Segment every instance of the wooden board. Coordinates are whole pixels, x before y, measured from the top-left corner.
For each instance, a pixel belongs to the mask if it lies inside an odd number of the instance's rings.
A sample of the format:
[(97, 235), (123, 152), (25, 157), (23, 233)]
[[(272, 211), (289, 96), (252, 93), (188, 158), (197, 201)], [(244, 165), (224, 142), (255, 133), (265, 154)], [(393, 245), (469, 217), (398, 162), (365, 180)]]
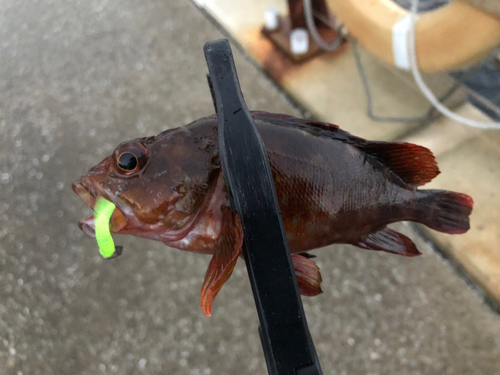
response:
[[(417, 141), (421, 144), (432, 145), (443, 153), (438, 158), (439, 167), (442, 173), (425, 188), (447, 189), (466, 193), (472, 196), (475, 202), (473, 212), (471, 216), (471, 228), (468, 233), (455, 236), (443, 234), (423, 227), (426, 234), (437, 243), (442, 250), (457, 260), (462, 266), (486, 292), (492, 298), (500, 304), (500, 192), (498, 188), (500, 184), (500, 151), (498, 147), (500, 140), (500, 133), (493, 131), (484, 131), (467, 128), (447, 120), (440, 124), (446, 131), (442, 133), (430, 131), (428, 135), (412, 137), (409, 141)], [(463, 136), (462, 141), (450, 150), (446, 144), (446, 132), (460, 132)], [(480, 114), (477, 110), (468, 105), (459, 112), (463, 115), (478, 119), (484, 120), (485, 116)]]

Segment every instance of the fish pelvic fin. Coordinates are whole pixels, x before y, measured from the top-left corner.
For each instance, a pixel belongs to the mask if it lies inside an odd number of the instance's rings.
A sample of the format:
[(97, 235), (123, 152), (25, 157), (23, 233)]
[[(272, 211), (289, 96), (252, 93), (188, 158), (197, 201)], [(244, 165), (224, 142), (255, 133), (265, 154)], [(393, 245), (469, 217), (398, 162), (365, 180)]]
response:
[(361, 248), (370, 250), (383, 251), (395, 254), (411, 257), (421, 255), (421, 254), (410, 238), (387, 227), (379, 231), (372, 233), (366, 236), (359, 242), (353, 245)]
[(469, 216), (472, 212), (474, 201), (469, 195), (449, 191), (437, 190), (423, 190), (419, 191), (420, 197), (417, 206), (417, 216), (416, 221), (420, 222), (434, 230), (450, 234), (461, 234), (466, 232), (470, 229)]
[(365, 141), (365, 142), (354, 146), (366, 153), (384, 165), (405, 182), (405, 183), (416, 186), (420, 186), (429, 182), (440, 173), (437, 163), (434, 156), (430, 150), (422, 146), (401, 142), (385, 142)]
[(243, 231), (240, 220), (237, 214), (232, 212), (229, 207), (222, 207), (222, 224), (221, 232), (217, 246), (206, 272), (204, 282), (201, 289), (201, 308), (205, 316), (210, 317), (212, 309), (213, 301), (223, 286), (230, 277), (238, 259), (242, 252)]
[(306, 296), (315, 296), (320, 294), (323, 292), (321, 288), (322, 277), (318, 266), (311, 260), (302, 254), (291, 254), (292, 259), (299, 288), (301, 295)]

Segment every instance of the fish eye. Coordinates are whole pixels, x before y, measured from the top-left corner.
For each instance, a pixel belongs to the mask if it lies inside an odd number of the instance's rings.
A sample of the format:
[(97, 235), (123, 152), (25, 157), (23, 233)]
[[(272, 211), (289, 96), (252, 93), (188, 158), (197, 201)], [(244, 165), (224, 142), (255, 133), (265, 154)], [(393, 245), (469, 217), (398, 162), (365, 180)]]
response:
[(137, 156), (132, 153), (127, 151), (128, 152), (123, 152), (118, 158), (118, 165), (120, 169), (126, 172), (131, 172), (135, 171), (138, 167), (139, 163)]
[(132, 176), (144, 168), (148, 161), (147, 152), (146, 148), (139, 142), (135, 141), (131, 141), (121, 145), (116, 149), (114, 154), (115, 162), (115, 170), (119, 173), (124, 176)]

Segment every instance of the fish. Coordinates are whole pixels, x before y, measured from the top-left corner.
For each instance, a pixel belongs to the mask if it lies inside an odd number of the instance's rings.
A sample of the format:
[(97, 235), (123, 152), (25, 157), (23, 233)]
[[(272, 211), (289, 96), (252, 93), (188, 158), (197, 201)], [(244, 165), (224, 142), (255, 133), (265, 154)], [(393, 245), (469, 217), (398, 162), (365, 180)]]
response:
[[(418, 145), (402, 142), (369, 141), (352, 135), (336, 125), (279, 114), (251, 111), (252, 116), (262, 139), (269, 159), (290, 252), (301, 295), (314, 296), (322, 293), (320, 270), (308, 251), (333, 244), (349, 244), (362, 249), (413, 257), (421, 254), (410, 238), (388, 227), (391, 223), (410, 221), (422, 224), (436, 231), (451, 234), (466, 233), (470, 226), (469, 220), (474, 200), (468, 195), (450, 191), (418, 188), (430, 181), (440, 173), (435, 158), (430, 150)], [(162, 242), (169, 247), (185, 251), (212, 255), (201, 289), (201, 307), (204, 314), (210, 316), (215, 298), (232, 273), (238, 258), (242, 257), (243, 231), (239, 216), (232, 210), (219, 156), (217, 116), (213, 115), (195, 121), (185, 126), (167, 130), (156, 136), (139, 138), (121, 143), (112, 153), (73, 184), (73, 190), (92, 208), (99, 196), (117, 205), (109, 221), (112, 234), (127, 234)], [(94, 216), (79, 221), (79, 228), (91, 236), (95, 230)]]

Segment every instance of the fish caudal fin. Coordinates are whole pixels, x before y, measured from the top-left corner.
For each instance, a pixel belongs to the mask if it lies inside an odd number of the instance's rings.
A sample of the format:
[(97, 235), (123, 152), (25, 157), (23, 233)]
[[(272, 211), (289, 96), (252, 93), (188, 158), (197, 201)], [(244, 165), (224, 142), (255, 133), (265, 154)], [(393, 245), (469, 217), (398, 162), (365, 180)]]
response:
[(437, 190), (423, 190), (419, 192), (422, 196), (419, 200), (417, 208), (417, 221), (435, 230), (450, 234), (459, 234), (467, 232), (470, 227), (469, 219), (474, 203), (472, 198), (468, 195), (449, 191)]
[(301, 295), (306, 296), (314, 296), (318, 295), (322, 293), (321, 285), (322, 279), (319, 268), (313, 261), (309, 259), (305, 256), (301, 254), (293, 254), (291, 255), (296, 275), (297, 280)]
[(354, 245), (364, 249), (382, 251), (410, 257), (421, 255), (412, 240), (404, 235), (389, 228), (385, 228), (377, 232), (373, 233), (366, 236), (358, 243)]

